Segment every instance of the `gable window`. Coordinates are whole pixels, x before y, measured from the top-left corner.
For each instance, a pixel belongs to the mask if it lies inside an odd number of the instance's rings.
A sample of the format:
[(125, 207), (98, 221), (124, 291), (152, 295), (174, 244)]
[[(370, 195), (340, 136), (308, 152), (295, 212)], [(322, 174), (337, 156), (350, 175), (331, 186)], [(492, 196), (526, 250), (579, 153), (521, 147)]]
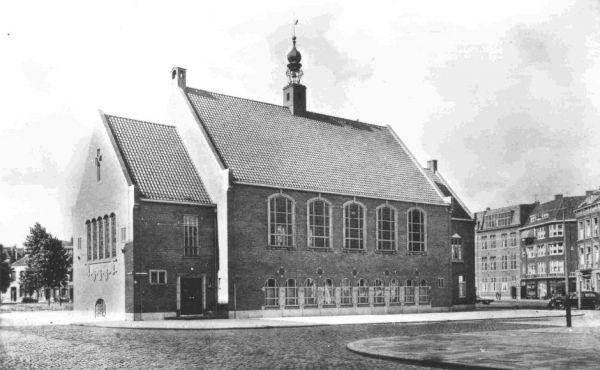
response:
[(426, 250), (425, 240), (426, 236), (425, 231), (426, 224), (426, 220), (424, 212), (418, 209), (411, 209), (408, 213), (408, 250), (411, 252), (422, 252)]
[(352, 303), (352, 283), (346, 278), (341, 281), (341, 304), (344, 305), (351, 305)]
[(365, 229), (365, 219), (364, 215), (365, 209), (362, 205), (356, 202), (352, 202), (344, 205), (344, 248), (349, 249), (364, 249)]
[(331, 208), (329, 202), (322, 199), (309, 200), (307, 209), (308, 217), (308, 246), (315, 248), (330, 248), (331, 218)]
[(274, 246), (290, 247), (295, 245), (294, 240), (294, 203), (292, 199), (282, 194), (275, 194), (270, 197), (268, 202), (269, 226), (269, 245)]
[(91, 226), (92, 226), (89, 220), (87, 221), (86, 222), (86, 241), (87, 255), (87, 259), (88, 261), (92, 259), (92, 247), (91, 230)]
[(309, 278), (305, 280), (304, 295), (304, 304), (307, 305), (315, 305), (316, 303), (316, 289), (315, 280)]
[(167, 279), (166, 270), (150, 270), (149, 275), (150, 280), (150, 284), (159, 285), (163, 285), (167, 283)]
[(264, 290), (265, 306), (270, 307), (275, 307), (279, 306), (279, 290), (278, 285), (276, 280), (270, 277), (265, 283), (263, 290)]
[(462, 238), (457, 234), (456, 234), (451, 238), (452, 258), (453, 260), (457, 260), (459, 261), (463, 259), (462, 254)]
[(198, 238), (198, 217), (195, 215), (184, 215), (184, 256), (194, 257), (199, 255)]
[(394, 209), (388, 206), (380, 206), (377, 210), (377, 249), (385, 251), (391, 251), (396, 249), (396, 213)]

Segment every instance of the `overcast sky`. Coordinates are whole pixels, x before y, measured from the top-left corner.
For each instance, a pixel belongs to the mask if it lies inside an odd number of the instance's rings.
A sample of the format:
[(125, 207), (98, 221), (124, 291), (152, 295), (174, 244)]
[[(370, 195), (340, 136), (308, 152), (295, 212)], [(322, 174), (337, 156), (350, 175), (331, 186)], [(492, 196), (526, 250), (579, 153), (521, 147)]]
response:
[(167, 108), (172, 66), (188, 68), (188, 86), (279, 104), (285, 78), (285, 56), (290, 46), (292, 19), (298, 18), (298, 49), (302, 52), (309, 110), (392, 126), (424, 166), (427, 159), (438, 158), (440, 170), (472, 211), (516, 203), (548, 200), (556, 193), (575, 195), (600, 185), (598, 160), (600, 91), (600, 10), (596, 1), (532, 1), (330, 2), (274, 1), (270, 2), (122, 1), (111, 2), (5, 1), (0, 4), (0, 244), (21, 246), (29, 228), (37, 221), (63, 239), (71, 238), (70, 211), (83, 157), (93, 126), (99, 124), (98, 111), (169, 124)]

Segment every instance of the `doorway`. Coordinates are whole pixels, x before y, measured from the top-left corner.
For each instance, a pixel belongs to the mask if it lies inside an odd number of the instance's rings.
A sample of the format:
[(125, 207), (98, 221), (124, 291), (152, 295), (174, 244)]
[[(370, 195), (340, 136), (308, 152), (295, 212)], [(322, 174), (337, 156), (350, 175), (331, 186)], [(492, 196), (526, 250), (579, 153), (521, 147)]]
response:
[(17, 288), (15, 287), (11, 287), (11, 291), (10, 295), (11, 299), (11, 302), (16, 302), (17, 300)]
[(202, 278), (180, 277), (180, 315), (195, 315), (202, 314), (203, 310), (203, 293)]

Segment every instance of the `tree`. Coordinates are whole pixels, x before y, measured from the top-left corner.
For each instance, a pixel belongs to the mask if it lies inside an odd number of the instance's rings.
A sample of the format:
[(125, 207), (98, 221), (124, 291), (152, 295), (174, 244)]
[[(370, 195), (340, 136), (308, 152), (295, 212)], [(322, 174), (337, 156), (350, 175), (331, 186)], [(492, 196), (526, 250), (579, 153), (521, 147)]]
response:
[(5, 293), (8, 289), (10, 285), (11, 281), (11, 269), (10, 264), (8, 260), (8, 253), (4, 250), (4, 246), (0, 243), (0, 292)]
[[(62, 286), (66, 286), (68, 279), (68, 271), (71, 264), (71, 258), (64, 247), (61, 241), (50, 234), (38, 222), (30, 229), (30, 233), (26, 238), (24, 245), (28, 256), (27, 265), (23, 279), (23, 288), (30, 294), (41, 289), (50, 289), (51, 291)], [(47, 303), (50, 304), (49, 298)]]

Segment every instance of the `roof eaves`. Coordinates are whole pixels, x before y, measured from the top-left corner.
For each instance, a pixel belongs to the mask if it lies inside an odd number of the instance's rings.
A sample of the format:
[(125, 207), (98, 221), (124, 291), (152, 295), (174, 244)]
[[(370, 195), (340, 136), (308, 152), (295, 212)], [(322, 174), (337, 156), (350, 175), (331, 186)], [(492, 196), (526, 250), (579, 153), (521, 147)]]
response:
[(434, 183), (430, 177), (426, 174), (422, 167), (417, 161), (410, 150), (406, 146), (400, 138), (391, 127), (390, 125), (386, 125), (386, 127), (391, 134), (402, 148), (411, 160), (414, 166), (420, 171), (422, 175), (438, 195), (443, 203), (447, 205), (451, 205), (451, 201), (447, 199), (440, 190)]

